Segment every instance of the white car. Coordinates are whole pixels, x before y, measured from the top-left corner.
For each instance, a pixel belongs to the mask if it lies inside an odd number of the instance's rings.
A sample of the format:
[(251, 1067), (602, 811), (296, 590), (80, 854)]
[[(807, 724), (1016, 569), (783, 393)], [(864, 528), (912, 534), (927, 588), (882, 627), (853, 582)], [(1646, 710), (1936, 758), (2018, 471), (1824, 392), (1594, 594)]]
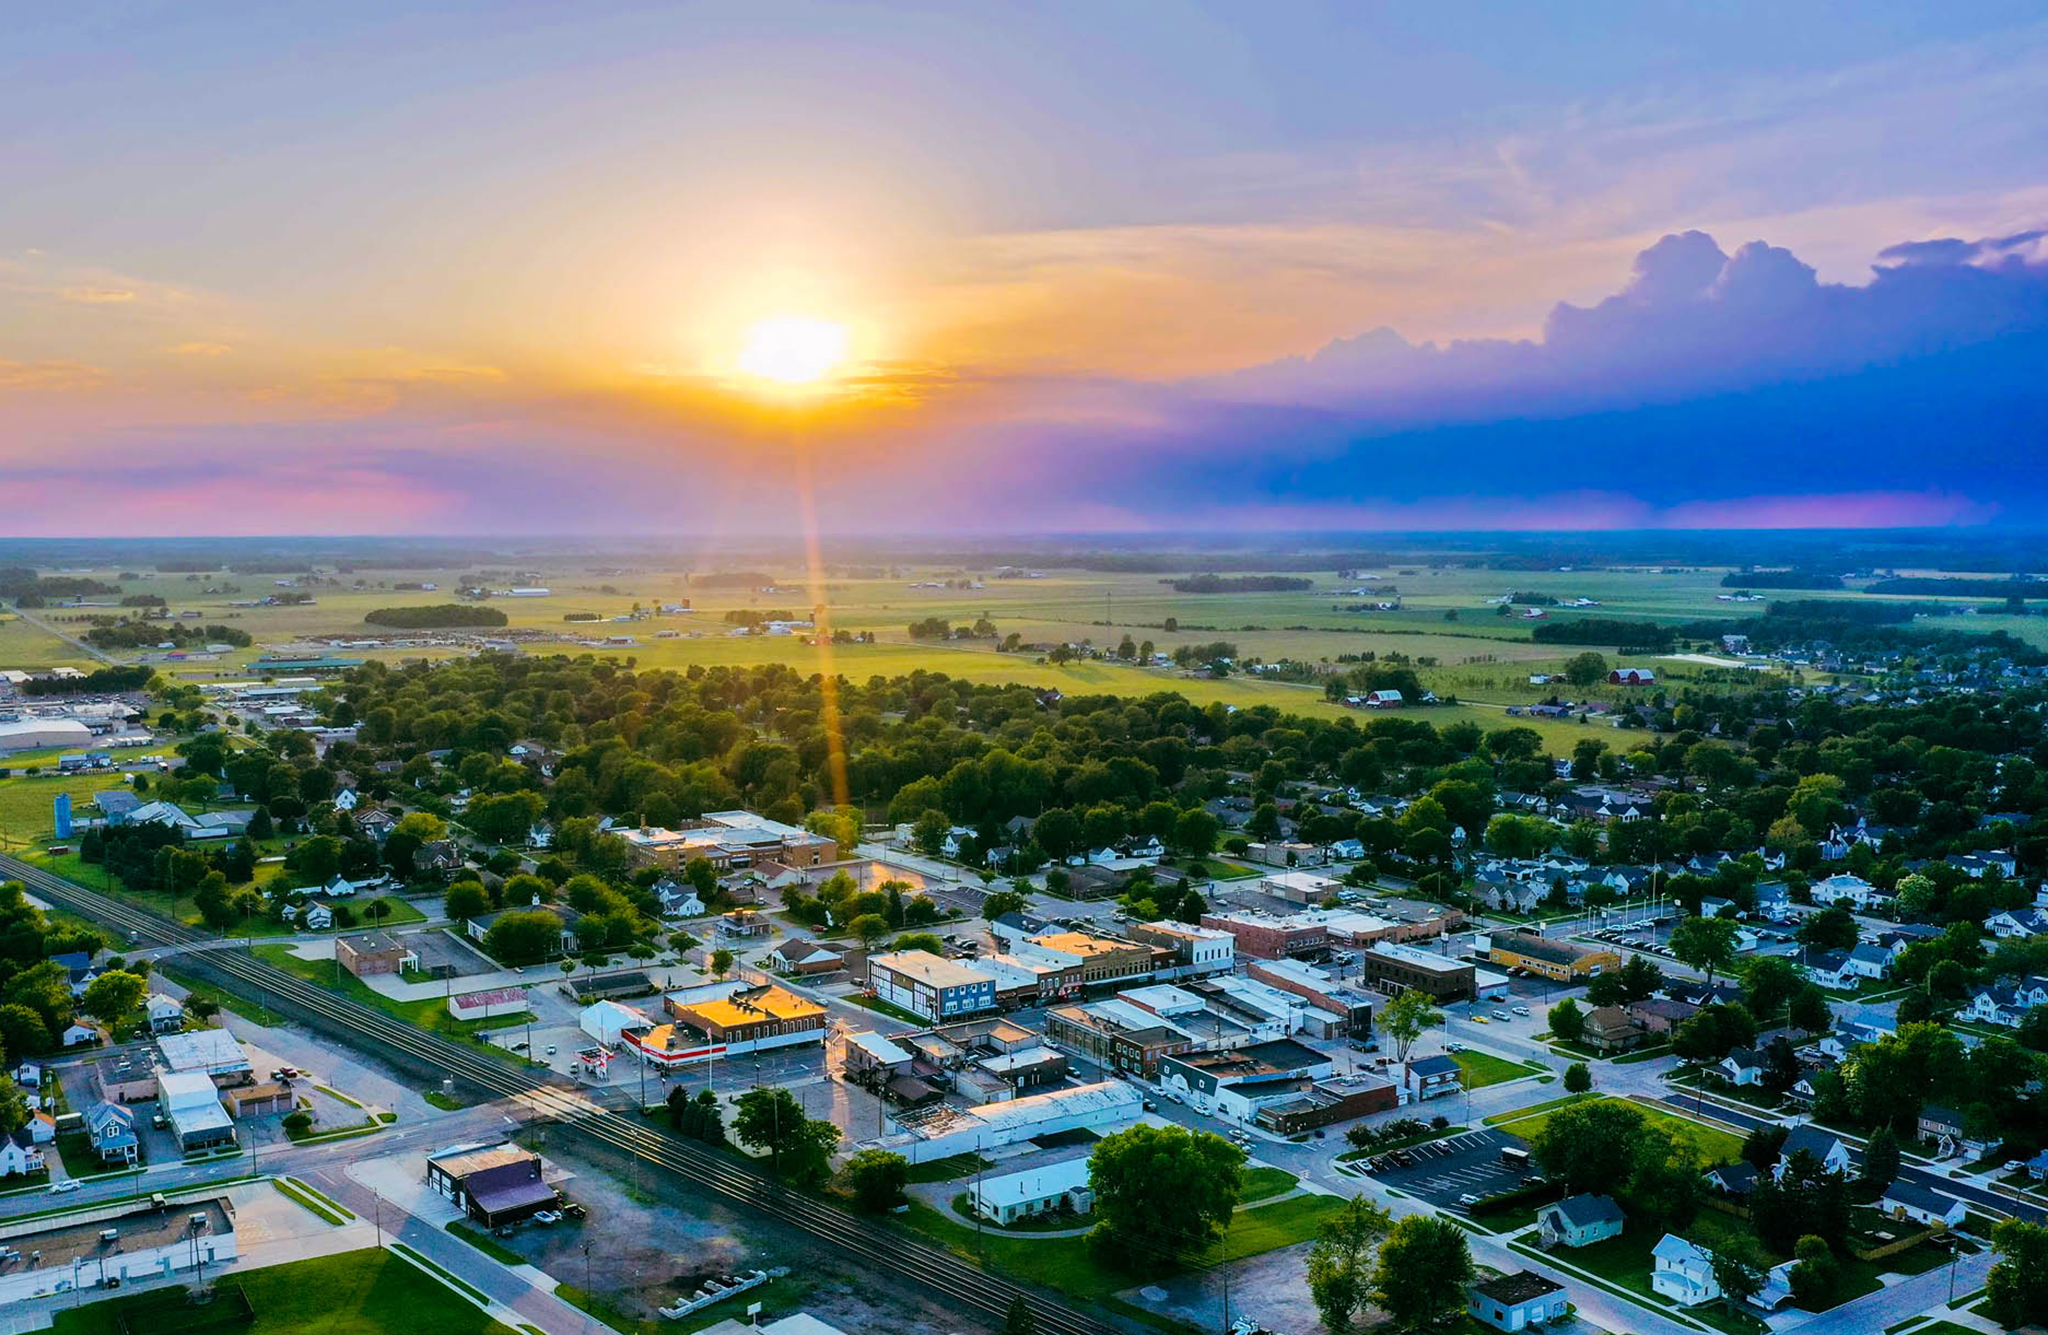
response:
[(546, 1225), (552, 1225), (560, 1222), (563, 1217), (559, 1211), (544, 1209), (535, 1212), (531, 1217), (534, 1222)]
[(67, 1178), (50, 1184), (48, 1188), (49, 1194), (63, 1194), (79, 1190), (81, 1184), (76, 1180)]
[(1512, 1008), (1513, 1014), (1517, 1016), (1526, 1017), (1531, 1014), (1530, 1007), (1519, 1005)]

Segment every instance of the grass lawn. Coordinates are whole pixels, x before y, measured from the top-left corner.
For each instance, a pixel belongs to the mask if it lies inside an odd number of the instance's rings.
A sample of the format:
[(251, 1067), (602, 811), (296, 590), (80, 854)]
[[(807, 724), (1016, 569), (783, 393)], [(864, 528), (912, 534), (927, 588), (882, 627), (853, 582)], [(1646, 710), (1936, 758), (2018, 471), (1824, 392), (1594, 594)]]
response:
[(525, 1258), (498, 1243), (489, 1235), (460, 1221), (451, 1221), (445, 1227), (447, 1231), (500, 1263), (510, 1266), (525, 1265)]
[(1979, 1331), (1948, 1320), (1940, 1320), (1915, 1328), (1914, 1335), (1982, 1335)]
[(1292, 1190), (1298, 1182), (1296, 1175), (1275, 1167), (1262, 1166), (1246, 1169), (1240, 1202), (1248, 1204), (1259, 1202)]
[[(504, 1060), (523, 1060), (516, 1055), (479, 1041), (475, 1035), (495, 1023), (488, 1020), (462, 1021), (449, 1014), (444, 999), (429, 998), (411, 1002), (398, 1001), (379, 993), (329, 960), (307, 960), (297, 955), (288, 943), (258, 944), (253, 950), (256, 958), (348, 998), (376, 1008), (412, 1026), (453, 1039), (466, 1040)], [(504, 1028), (501, 1016), (494, 1027)]]
[(970, 1153), (951, 1156), (910, 1165), (907, 1169), (907, 1181), (911, 1183), (932, 1183), (963, 1178), (992, 1167), (993, 1162)]
[[(1740, 1154), (1742, 1138), (1732, 1133), (1698, 1123), (1658, 1109), (1631, 1102), (1648, 1124), (1667, 1131), (1675, 1138), (1690, 1142), (1699, 1152), (1704, 1163), (1730, 1162)], [(1537, 1136), (1559, 1105), (1544, 1105), (1544, 1109), (1497, 1124), (1499, 1128), (1524, 1140), (1530, 1140)]]
[[(387, 1251), (368, 1249), (252, 1271), (237, 1276), (255, 1312), (254, 1324), (239, 1328), (249, 1335), (411, 1335), (422, 1330), (439, 1335), (512, 1335), (510, 1330), (446, 1287), (440, 1280)], [(119, 1313), (139, 1307), (147, 1311), (163, 1300), (155, 1293), (55, 1312), (53, 1329), (60, 1335), (120, 1335)], [(136, 1329), (147, 1329), (147, 1317), (135, 1321)]]
[(1488, 1116), (1482, 1120), (1489, 1126), (1497, 1126), (1526, 1119), (1580, 1102), (1603, 1096), (1588, 1092), (1580, 1094), (1571, 1094), (1542, 1103)]
[(1502, 1058), (1487, 1053), (1469, 1050), (1450, 1054), (1463, 1072), (1467, 1088), (1479, 1088), (1540, 1073), (1539, 1069), (1531, 1065)]
[[(922, 1203), (912, 1202), (904, 1218), (910, 1226), (964, 1257), (975, 1258), (978, 1247), (988, 1267), (1082, 1298), (1101, 1300), (1149, 1276), (1106, 1265), (1095, 1255), (1085, 1236), (1044, 1238), (1001, 1235), (990, 1229), (981, 1232)], [(1319, 1221), (1343, 1204), (1340, 1196), (1302, 1195), (1262, 1206), (1240, 1209), (1234, 1217), (1227, 1240), (1216, 1243), (1196, 1263), (1207, 1266), (1228, 1257), (1233, 1260), (1312, 1239)]]
[(876, 997), (858, 994), (845, 998), (866, 1009), (903, 1021), (922, 1026), (929, 1022), (905, 1009)]
[(356, 1217), (351, 1212), (313, 1188), (295, 1179), (279, 1178), (273, 1180), (273, 1184), (279, 1192), (330, 1224), (341, 1225)]
[[(1559, 1261), (1597, 1276), (1612, 1286), (1642, 1298), (1654, 1309), (1672, 1311), (1673, 1305), (1656, 1293), (1651, 1283), (1652, 1250), (1663, 1234), (1660, 1230), (1629, 1228), (1621, 1236), (1580, 1248), (1563, 1249), (1556, 1255)], [(1746, 1234), (1746, 1226), (1732, 1218), (1705, 1211), (1683, 1233), (1687, 1239), (1709, 1248), (1731, 1235)], [(1688, 1318), (1699, 1320), (1723, 1330), (1738, 1332), (1763, 1332), (1766, 1328), (1763, 1323), (1743, 1313), (1730, 1318), (1717, 1302), (1683, 1310)]]

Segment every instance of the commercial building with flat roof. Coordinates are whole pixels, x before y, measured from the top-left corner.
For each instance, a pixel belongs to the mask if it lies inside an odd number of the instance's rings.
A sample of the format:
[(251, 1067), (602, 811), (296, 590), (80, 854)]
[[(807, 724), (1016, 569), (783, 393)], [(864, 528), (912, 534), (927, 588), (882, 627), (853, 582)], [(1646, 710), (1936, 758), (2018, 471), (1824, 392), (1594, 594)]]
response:
[(1620, 955), (1611, 949), (1582, 946), (1569, 941), (1547, 938), (1532, 931), (1495, 932), (1489, 939), (1489, 958), (1492, 963), (1540, 975), (1554, 981), (1567, 982), (1590, 978), (1622, 964)]
[(1376, 990), (1389, 993), (1416, 989), (1436, 999), (1456, 999), (1473, 995), (1477, 971), (1473, 964), (1417, 947), (1391, 942), (1383, 942), (1362, 953), (1360, 960), (1365, 981)]
[(1329, 946), (1329, 933), (1325, 921), (1305, 915), (1281, 916), (1250, 911), (1204, 914), (1201, 926), (1228, 932), (1234, 939), (1237, 953), (1257, 958), (1272, 959), (1320, 954)]
[(1045, 1039), (1096, 1064), (1153, 1078), (1163, 1055), (1189, 1050), (1197, 1042), (1191, 1033), (1160, 1015), (1118, 998), (1083, 1005), (1060, 1007), (1045, 1012)]
[(233, 1219), (221, 1198), (208, 1197), (110, 1214), (98, 1210), (72, 1222), (32, 1221), (0, 1227), (0, 1288), (0, 1307), (55, 1293), (161, 1278), (174, 1273), (204, 1270), (236, 1260), (238, 1253)]
[(995, 978), (982, 971), (917, 949), (873, 956), (868, 960), (869, 981), (879, 998), (928, 1020), (937, 1021), (993, 1009), (997, 1003)]
[(1325, 1019), (1303, 1026), (1320, 1037), (1342, 1036), (1363, 1039), (1372, 1035), (1374, 999), (1366, 994), (1346, 986), (1327, 971), (1296, 960), (1288, 960), (1254, 961), (1247, 968), (1248, 977), (1304, 999)]
[(1217, 928), (1164, 921), (1132, 924), (1128, 929), (1132, 939), (1173, 952), (1171, 962), (1155, 962), (1154, 977), (1162, 979), (1195, 976), (1218, 972), (1229, 972), (1235, 965), (1235, 938), (1228, 932)]

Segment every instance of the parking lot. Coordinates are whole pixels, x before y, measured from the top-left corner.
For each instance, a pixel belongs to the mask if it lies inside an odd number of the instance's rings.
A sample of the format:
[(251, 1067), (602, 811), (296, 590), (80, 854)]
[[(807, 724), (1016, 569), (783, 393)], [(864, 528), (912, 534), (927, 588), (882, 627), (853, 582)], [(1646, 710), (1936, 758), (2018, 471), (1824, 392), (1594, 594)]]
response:
[[(1523, 1148), (1523, 1143), (1515, 1137), (1494, 1130), (1477, 1130), (1396, 1152), (1412, 1161), (1406, 1166), (1389, 1166), (1386, 1171), (1372, 1170), (1371, 1175), (1380, 1182), (1424, 1200), (1438, 1208), (1459, 1209), (1464, 1197), (1483, 1199), (1522, 1185), (1523, 1173), (1501, 1163), (1502, 1147)], [(1390, 1156), (1383, 1156), (1374, 1163), (1385, 1163)]]

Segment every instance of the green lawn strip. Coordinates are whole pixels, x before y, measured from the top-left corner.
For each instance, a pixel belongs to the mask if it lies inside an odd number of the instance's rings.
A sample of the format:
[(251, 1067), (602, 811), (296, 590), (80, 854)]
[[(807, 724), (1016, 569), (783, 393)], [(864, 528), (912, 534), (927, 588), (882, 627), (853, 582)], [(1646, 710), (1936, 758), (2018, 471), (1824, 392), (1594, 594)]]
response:
[(1498, 1057), (1491, 1054), (1468, 1049), (1451, 1055), (1464, 1074), (1467, 1088), (1482, 1088), (1490, 1085), (1541, 1073), (1542, 1068)]
[(1524, 1120), (1587, 1100), (1605, 1097), (1598, 1094), (1589, 1092), (1567, 1095), (1560, 1098), (1488, 1116), (1483, 1119), (1484, 1124), (1491, 1126), (1502, 1126), (1508, 1123)]
[[(373, 1007), (413, 1027), (467, 1043), (502, 1060), (525, 1063), (526, 1059), (476, 1038), (479, 1031), (491, 1026), (490, 1020), (462, 1021), (451, 1016), (443, 999), (428, 998), (405, 1003), (386, 996), (345, 971), (338, 971), (330, 960), (307, 960), (295, 954), (292, 946), (284, 943), (257, 944), (253, 953), (260, 960), (342, 996)], [(501, 1016), (494, 1027), (504, 1028)]]
[(1465, 1133), (1470, 1128), (1460, 1125), (1448, 1125), (1441, 1129), (1431, 1129), (1411, 1135), (1395, 1138), (1371, 1147), (1346, 1151), (1337, 1156), (1337, 1162), (1350, 1162), (1378, 1156), (1402, 1149)]
[(1914, 1335), (1982, 1335), (1981, 1331), (1947, 1320), (1939, 1320), (1914, 1328)]
[(844, 999), (866, 1009), (906, 1022), (922, 1026), (929, 1022), (909, 1011), (879, 998), (857, 994)]
[(1885, 1328), (1885, 1335), (1896, 1335), (1929, 1319), (1923, 1315), (1915, 1315)]
[(675, 1326), (660, 1319), (640, 1318), (629, 1315), (620, 1309), (605, 1295), (590, 1293), (576, 1285), (559, 1282), (554, 1291), (556, 1297), (593, 1317), (604, 1325), (625, 1335), (659, 1335), (676, 1330)]
[(1298, 1177), (1286, 1170), (1270, 1166), (1259, 1166), (1246, 1169), (1239, 1203), (1246, 1205), (1255, 1204), (1292, 1190), (1298, 1183)]
[(909, 1165), (907, 1169), (907, 1181), (911, 1183), (934, 1183), (966, 1177), (993, 1167), (993, 1162), (969, 1152)]
[(527, 1264), (525, 1258), (498, 1243), (487, 1234), (461, 1221), (452, 1221), (445, 1225), (446, 1231), (499, 1262), (509, 1266), (517, 1266)]
[(332, 1224), (340, 1225), (356, 1218), (352, 1212), (300, 1179), (288, 1177), (271, 1179), (278, 1191)]
[(422, 1098), (431, 1106), (444, 1111), (460, 1111), (471, 1105), (444, 1094), (438, 1090), (428, 1090), (423, 1092)]
[(388, 906), (388, 912), (381, 918), (372, 917), (369, 913), (359, 911), (358, 916), (364, 922), (379, 929), (394, 926), (425, 922), (429, 916), (404, 899), (393, 896), (384, 896), (371, 902)]
[(405, 1244), (393, 1242), (391, 1248), (469, 1298), (481, 1307), (488, 1307), (491, 1301), (488, 1296), (456, 1275)]
[[(238, 1328), (246, 1335), (413, 1335), (430, 1330), (435, 1335), (513, 1335), (509, 1329), (445, 1288), (439, 1279), (378, 1249), (365, 1249), (234, 1274), (228, 1281), (242, 1286), (256, 1315), (252, 1324)], [(123, 1312), (153, 1312), (165, 1299), (160, 1291), (53, 1312), (54, 1328), (61, 1335), (121, 1335)], [(131, 1323), (136, 1331), (148, 1329), (146, 1316)]]
[(1617, 1065), (1639, 1063), (1657, 1059), (1669, 1055), (1673, 1049), (1667, 1044), (1662, 1044), (1652, 1047), (1644, 1048), (1613, 1058), (1613, 1063)]
[(373, 1118), (362, 1123), (326, 1131), (317, 1131), (302, 1135), (286, 1132), (294, 1145), (307, 1145), (368, 1135), (383, 1130), (386, 1123)]
[(223, 1011), (266, 1027), (272, 1027), (280, 1023), (280, 1016), (259, 1002), (245, 998), (211, 983), (182, 972), (172, 963), (166, 962), (158, 964), (156, 971), (180, 985), (188, 993), (188, 999), (199, 999), (211, 1002)]
[(351, 1107), (362, 1108), (366, 1105), (324, 1084), (316, 1084), (314, 1089)]

